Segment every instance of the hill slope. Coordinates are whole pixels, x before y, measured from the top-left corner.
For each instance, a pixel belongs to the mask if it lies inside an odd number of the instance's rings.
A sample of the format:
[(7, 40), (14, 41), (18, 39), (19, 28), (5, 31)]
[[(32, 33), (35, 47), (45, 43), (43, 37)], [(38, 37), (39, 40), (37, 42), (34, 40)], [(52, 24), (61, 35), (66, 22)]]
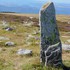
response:
[[(11, 12), (24, 13), (31, 13), (35, 14), (33, 13), (38, 14), (40, 9), (43, 4), (42, 3), (38, 3), (37, 5), (37, 3), (35, 4), (31, 3), (33, 4), (29, 4), (20, 6), (17, 5), (17, 6), (12, 5), (14, 6), (9, 6), (5, 5), (7, 6), (0, 5), (0, 12)], [(69, 14), (70, 16), (70, 11), (69, 10), (70, 8), (70, 4), (64, 4), (60, 3), (62, 4), (58, 3), (55, 3), (56, 13), (59, 14), (67, 14), (68, 15)]]

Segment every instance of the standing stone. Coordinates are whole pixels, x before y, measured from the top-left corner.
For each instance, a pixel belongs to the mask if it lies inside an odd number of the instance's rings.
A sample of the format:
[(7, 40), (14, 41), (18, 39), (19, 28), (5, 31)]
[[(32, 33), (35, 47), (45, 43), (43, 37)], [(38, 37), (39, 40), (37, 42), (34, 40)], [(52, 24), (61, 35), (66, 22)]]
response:
[(40, 12), (40, 23), (41, 27), (40, 25), (41, 29), (41, 51), (40, 55), (41, 55), (40, 59), (43, 64), (45, 64), (45, 66), (50, 66), (48, 65), (55, 66), (61, 66), (62, 64), (62, 47), (61, 42), (59, 36), (59, 34), (56, 22), (55, 14), (55, 10), (53, 2), (49, 2), (51, 3), (48, 3), (42, 7), (41, 11)]

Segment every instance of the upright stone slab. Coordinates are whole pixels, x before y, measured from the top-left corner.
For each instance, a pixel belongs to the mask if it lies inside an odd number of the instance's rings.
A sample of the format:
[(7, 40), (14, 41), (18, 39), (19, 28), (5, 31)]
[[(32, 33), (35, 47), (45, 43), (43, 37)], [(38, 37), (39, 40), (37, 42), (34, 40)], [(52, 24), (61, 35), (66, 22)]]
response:
[(41, 58), (40, 58), (42, 63), (46, 65), (47, 67), (47, 65), (56, 66), (61, 66), (62, 64), (62, 49), (61, 42), (59, 36), (58, 28), (57, 27), (55, 14), (55, 10), (53, 2), (49, 2), (51, 3), (48, 3), (42, 7), (41, 11), (40, 12), (40, 18), (41, 32), (41, 51), (40, 55), (41, 53)]

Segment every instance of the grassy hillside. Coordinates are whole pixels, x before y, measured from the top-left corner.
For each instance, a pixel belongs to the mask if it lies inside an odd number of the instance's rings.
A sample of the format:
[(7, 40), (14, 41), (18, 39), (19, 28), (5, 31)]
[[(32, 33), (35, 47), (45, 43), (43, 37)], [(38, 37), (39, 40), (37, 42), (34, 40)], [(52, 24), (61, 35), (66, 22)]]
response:
[[(25, 15), (27, 14), (7, 14), (3, 13), (5, 14), (0, 14), (0, 37), (2, 36), (10, 39), (8, 40), (0, 40), (0, 70), (62, 70), (63, 69), (48, 68), (46, 69), (46, 67), (42, 67), (42, 65), (40, 63), (40, 28), (38, 24), (39, 22), (38, 15), (29, 14)], [(59, 27), (61, 41), (64, 43), (70, 44), (70, 43), (66, 41), (69, 39), (70, 39), (70, 33), (68, 33), (70, 29), (69, 28), (70, 24), (68, 24), (69, 20), (69, 16), (57, 16), (58, 27)], [(62, 56), (63, 62), (65, 65), (69, 67), (70, 65), (70, 51), (65, 51), (63, 50)], [(18, 55), (17, 52), (18, 49), (29, 49), (33, 51), (33, 55), (32, 56), (28, 56)], [(12, 31), (7, 31), (3, 29), (4, 27), (2, 20), (3, 21), (7, 21), (5, 22), (9, 25), (7, 26), (14, 28), (14, 30)], [(15, 43), (15, 45), (13, 46), (5, 46), (5, 42), (8, 42), (6, 41), (11, 41)], [(68, 36), (64, 38), (64, 37), (61, 36)], [(65, 27), (69, 26), (68, 27), (68, 28)], [(31, 17), (33, 18), (30, 18)], [(64, 18), (65, 17), (67, 18)]]

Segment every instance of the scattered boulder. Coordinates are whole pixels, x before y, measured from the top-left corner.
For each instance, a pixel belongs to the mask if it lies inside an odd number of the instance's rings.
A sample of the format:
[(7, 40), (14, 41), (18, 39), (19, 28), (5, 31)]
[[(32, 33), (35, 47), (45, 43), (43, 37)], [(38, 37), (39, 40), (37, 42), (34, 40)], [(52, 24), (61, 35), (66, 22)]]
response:
[(5, 43), (5, 46), (14, 46), (15, 44), (16, 43), (12, 42), (9, 41)]
[(67, 23), (70, 24), (70, 22)]
[(62, 49), (65, 50), (70, 50), (70, 45), (66, 44), (62, 44)]
[(35, 42), (36, 45), (40, 45), (40, 43), (39, 42)]
[(0, 40), (9, 40), (9, 38), (1, 36), (0, 35)]
[(6, 29), (4, 30), (9, 31), (15, 30), (13, 28), (9, 27), (6, 27), (2, 29)]
[(32, 50), (23, 49), (19, 49), (17, 52), (17, 54), (22, 55), (32, 55)]
[(3, 20), (2, 23), (3, 26), (5, 27), (9, 26), (8, 22), (7, 22)]
[(30, 17), (28, 18), (33, 19), (35, 17)]
[(23, 26), (28, 26), (29, 27), (33, 25), (33, 22), (31, 21), (29, 22), (24, 22)]
[(67, 38), (70, 36), (61, 36)]

